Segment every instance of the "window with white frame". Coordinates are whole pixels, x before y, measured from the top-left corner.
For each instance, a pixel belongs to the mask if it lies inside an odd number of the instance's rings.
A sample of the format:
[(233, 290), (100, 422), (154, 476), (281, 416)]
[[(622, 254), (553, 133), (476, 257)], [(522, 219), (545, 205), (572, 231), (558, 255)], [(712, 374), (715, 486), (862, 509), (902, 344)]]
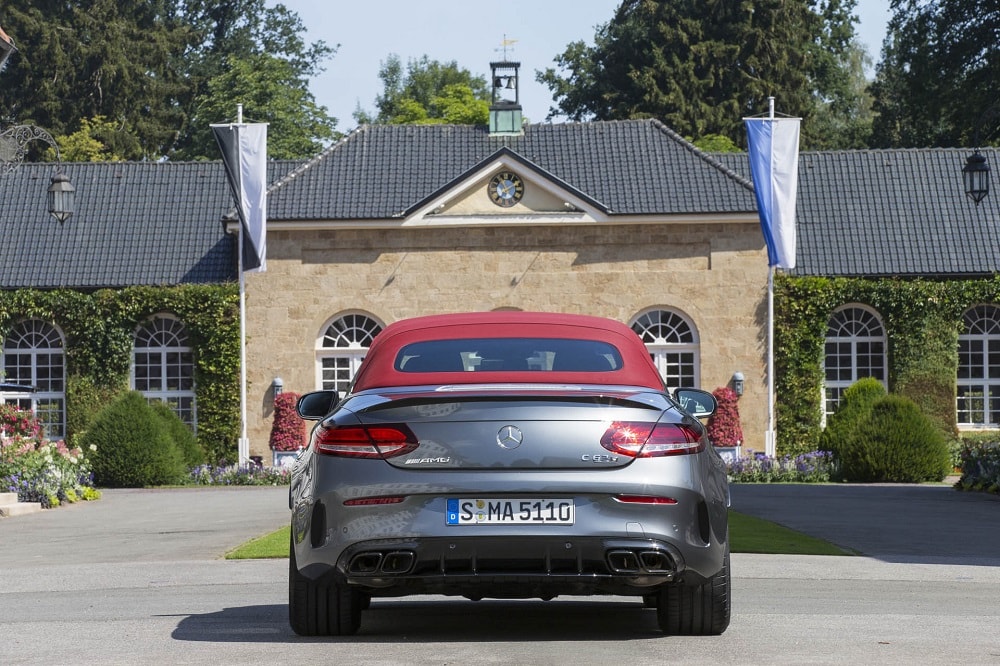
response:
[(695, 328), (683, 315), (670, 310), (657, 309), (645, 312), (635, 319), (631, 327), (644, 342), (654, 363), (662, 376), (668, 389), (695, 387), (699, 385), (699, 344)]
[(168, 405), (183, 422), (195, 429), (197, 424), (193, 353), (184, 324), (172, 316), (160, 315), (152, 318), (141, 325), (135, 333), (131, 382), (131, 387), (145, 396), (148, 402), (160, 401)]
[(65, 437), (65, 383), (64, 346), (62, 334), (51, 324), (40, 320), (31, 319), (20, 322), (13, 327), (3, 343), (3, 382), (33, 387), (32, 392), (4, 391), (3, 402), (33, 411), (43, 427), (45, 437), (49, 439), (61, 439)]
[(338, 317), (328, 324), (318, 341), (317, 356), (318, 386), (324, 390), (336, 390), (342, 397), (348, 389), (375, 336), (383, 329), (382, 325), (369, 316), (361, 314), (346, 314)]
[(985, 304), (968, 309), (963, 316), (963, 332), (959, 335), (957, 385), (957, 423), (964, 426), (995, 427), (1000, 423), (1000, 306)]
[(838, 407), (844, 391), (859, 379), (870, 377), (886, 383), (886, 338), (884, 328), (878, 315), (866, 307), (851, 305), (839, 309), (830, 316), (825, 340), (824, 359), (824, 414), (828, 416)]

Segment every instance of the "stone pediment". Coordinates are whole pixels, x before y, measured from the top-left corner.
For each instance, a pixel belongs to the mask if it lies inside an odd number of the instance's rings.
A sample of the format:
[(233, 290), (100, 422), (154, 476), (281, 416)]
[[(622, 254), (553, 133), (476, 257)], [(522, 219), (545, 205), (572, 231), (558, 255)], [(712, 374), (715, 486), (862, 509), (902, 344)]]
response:
[(592, 222), (606, 220), (608, 216), (607, 208), (570, 184), (564, 182), (507, 148), (502, 148), (485, 160), (403, 213), (403, 225), (442, 226), (456, 225), (570, 222)]

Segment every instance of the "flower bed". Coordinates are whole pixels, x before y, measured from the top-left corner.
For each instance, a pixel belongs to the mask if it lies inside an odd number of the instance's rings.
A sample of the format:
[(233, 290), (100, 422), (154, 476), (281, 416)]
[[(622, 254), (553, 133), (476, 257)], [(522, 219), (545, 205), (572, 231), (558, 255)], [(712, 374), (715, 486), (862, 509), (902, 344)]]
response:
[(994, 493), (1000, 493), (1000, 442), (983, 442), (982, 443), (966, 444), (962, 449), (960, 456), (960, 464), (961, 476), (955, 487), (964, 490), (970, 490)]
[(64, 503), (97, 499), (101, 496), (93, 487), (88, 460), (79, 447), (70, 448), (62, 441), (48, 441), (42, 435), (39, 423), (31, 414), (10, 405), (0, 405), (0, 492), (16, 492), (20, 502), (39, 502), (43, 508), (52, 508)]
[(290, 484), (290, 467), (265, 467), (252, 464), (237, 466), (222, 466), (202, 465), (191, 470), (191, 482), (197, 485), (251, 486), (265, 486), (286, 485)]
[(815, 451), (796, 456), (770, 457), (760, 453), (753, 453), (737, 459), (727, 464), (730, 481), (734, 483), (823, 483), (831, 481), (832, 459), (829, 452)]

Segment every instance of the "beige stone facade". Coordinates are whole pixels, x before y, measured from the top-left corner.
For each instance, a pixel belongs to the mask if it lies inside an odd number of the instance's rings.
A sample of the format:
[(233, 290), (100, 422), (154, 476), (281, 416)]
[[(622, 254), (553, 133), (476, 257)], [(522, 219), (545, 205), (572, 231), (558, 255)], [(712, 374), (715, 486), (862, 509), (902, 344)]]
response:
[[(629, 324), (650, 309), (667, 309), (682, 315), (694, 329), (697, 345), (696, 375), (702, 388), (710, 391), (730, 384), (734, 371), (746, 376), (746, 391), (739, 403), (746, 448), (763, 451), (767, 422), (765, 365), (767, 259), (756, 214), (737, 217), (594, 221), (584, 215), (568, 221), (532, 220), (529, 200), (510, 211), (510, 219), (497, 215), (496, 207), (483, 209), (460, 199), (452, 207), (452, 218), (425, 216), (416, 222), (338, 225), (274, 224), (268, 232), (267, 272), (247, 275), (248, 434), (251, 454), (269, 458), (268, 440), (272, 413), (272, 379), (281, 377), (286, 391), (301, 393), (321, 387), (317, 350), (327, 325), (342, 314), (361, 313), (384, 325), (403, 318), (436, 313), (506, 309), (582, 313), (612, 318)], [(476, 216), (477, 210), (490, 211), (492, 216)]]

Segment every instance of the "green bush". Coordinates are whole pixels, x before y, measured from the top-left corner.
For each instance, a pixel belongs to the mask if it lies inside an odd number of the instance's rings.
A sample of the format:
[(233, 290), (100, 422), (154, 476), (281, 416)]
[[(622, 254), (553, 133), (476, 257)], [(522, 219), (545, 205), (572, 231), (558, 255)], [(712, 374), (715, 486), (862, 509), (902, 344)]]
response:
[(922, 412), (912, 400), (898, 395), (888, 395), (874, 401), (866, 415), (860, 419), (851, 435), (840, 442), (834, 452), (839, 468), (839, 474), (846, 480), (852, 482), (893, 482), (910, 483), (928, 481), (941, 481), (950, 470), (951, 459), (946, 440), (938, 426)]
[(182, 455), (161, 419), (140, 393), (126, 392), (98, 413), (83, 437), (82, 444), (85, 451), (95, 446), (92, 462), (95, 484), (102, 487), (139, 487), (177, 483), (185, 478), (185, 469)]
[(862, 378), (844, 391), (837, 411), (828, 418), (826, 427), (820, 437), (820, 450), (828, 451), (836, 453), (849, 441), (858, 427), (860, 422), (868, 416), (874, 403), (878, 400), (886, 396), (887, 392), (882, 383), (873, 378)]
[(178, 450), (180, 451), (185, 466), (190, 469), (206, 463), (204, 453), (190, 427), (182, 421), (178, 415), (165, 403), (161, 401), (155, 401), (149, 405), (156, 415), (160, 418)]

